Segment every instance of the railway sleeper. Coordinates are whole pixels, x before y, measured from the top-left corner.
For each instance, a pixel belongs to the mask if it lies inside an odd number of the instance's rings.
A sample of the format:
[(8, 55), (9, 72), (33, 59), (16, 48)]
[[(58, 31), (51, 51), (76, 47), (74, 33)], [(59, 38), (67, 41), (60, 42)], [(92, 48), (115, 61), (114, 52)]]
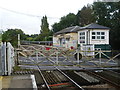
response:
[(57, 79), (59, 83), (63, 81), (58, 77), (60, 76), (56, 74), (54, 70), (53, 74)]
[(43, 74), (45, 78), (48, 83), (52, 83), (51, 78), (49, 78), (48, 74), (45, 72), (43, 72)]
[(55, 72), (51, 72), (50, 74), (51, 78), (53, 77), (55, 78), (53, 78), (54, 82), (59, 83), (59, 81), (53, 73)]
[(29, 74), (33, 74), (33, 71), (15, 71), (17, 72), (13, 72), (12, 75), (24, 75)]
[(119, 78), (120, 74), (116, 73), (113, 73), (115, 72), (108, 70), (110, 71), (106, 70), (108, 71), (103, 71), (103, 73), (104, 73), (111, 76), (112, 77), (118, 78), (120, 81), (120, 76)]
[(109, 75), (102, 72), (92, 72), (88, 71), (89, 73), (97, 77), (103, 81), (103, 82), (113, 85), (111, 86), (119, 87), (120, 89), (119, 81), (120, 83), (119, 79), (118, 81), (117, 78), (114, 78), (110, 76)]
[(55, 84), (56, 83), (53, 78), (55, 77), (51, 76), (51, 72), (49, 70), (48, 72), (44, 72), (46, 73), (45, 77), (45, 79), (47, 75), (48, 83), (51, 84)]
[(51, 72), (48, 73), (50, 80), (51, 78), (52, 83), (57, 83), (57, 80), (56, 82), (54, 75), (53, 77)]
[(101, 82), (97, 79), (91, 76), (86, 73), (82, 72), (77, 72), (75, 71), (73, 72), (86, 80), (91, 83), (98, 83)]
[(119, 85), (120, 81), (120, 79), (118, 78), (113, 77), (110, 75), (103, 73), (98, 73), (98, 75), (104, 78), (105, 79), (107, 79), (105, 80), (111, 82), (120, 87), (120, 83)]
[(61, 72), (55, 71), (55, 74), (59, 77), (62, 82), (66, 82), (67, 80), (67, 78), (60, 73)]

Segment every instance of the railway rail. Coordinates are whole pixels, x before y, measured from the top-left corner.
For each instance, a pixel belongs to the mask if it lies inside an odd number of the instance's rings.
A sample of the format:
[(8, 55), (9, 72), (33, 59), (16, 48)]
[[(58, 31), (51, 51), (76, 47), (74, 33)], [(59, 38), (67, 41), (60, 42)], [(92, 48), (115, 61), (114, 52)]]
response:
[[(103, 87), (103, 89), (105, 84), (107, 88), (112, 88), (110, 87), (117, 89), (115, 88), (120, 88), (120, 84), (119, 86), (120, 80), (119, 73), (115, 72), (112, 70), (105, 70), (101, 69), (95, 70), (62, 70), (55, 66), (56, 69), (54, 70), (40, 70), (40, 67), (39, 70), (23, 70), (14, 72), (13, 76), (14, 75), (18, 75), (33, 74), (35, 75), (35, 79), (37, 84), (38, 90), (45, 89), (49, 90), (60, 89), (60, 88), (63, 89), (78, 90), (82, 90), (86, 89), (90, 87), (90, 89), (92, 85), (92, 87), (96, 87), (100, 88)], [(107, 90), (106, 88), (105, 90)]]
[(39, 76), (37, 76), (41, 78), (40, 82), (41, 80), (42, 82), (42, 83), (38, 85), (40, 86), (38, 86), (40, 90), (45, 88), (46, 89), (51, 90), (55, 88), (61, 88), (70, 89), (81, 90), (85, 90), (83, 88), (72, 79), (66, 74), (58, 68), (56, 66), (56, 70), (52, 71), (43, 71), (39, 70)]
[(91, 71), (93, 70), (89, 71), (84, 71), (89, 74), (90, 74), (99, 78), (103, 81), (117, 88), (120, 88), (120, 78), (117, 73), (112, 72), (114, 71), (108, 70), (97, 70)]

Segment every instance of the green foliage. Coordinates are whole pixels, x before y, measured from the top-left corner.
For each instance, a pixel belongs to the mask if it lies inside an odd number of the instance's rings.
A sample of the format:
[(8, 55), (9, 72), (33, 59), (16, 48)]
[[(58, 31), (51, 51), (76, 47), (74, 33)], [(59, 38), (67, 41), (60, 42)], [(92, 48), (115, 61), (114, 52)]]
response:
[(81, 10), (80, 9), (76, 15), (72, 14), (74, 13), (69, 13), (69, 14), (61, 18), (60, 22), (56, 23), (52, 25), (52, 29), (54, 33), (59, 31), (67, 27), (69, 27), (75, 25), (84, 26), (89, 24), (95, 22), (101, 25), (106, 26), (111, 28), (110, 33), (110, 43), (113, 49), (120, 49), (120, 29), (119, 31), (120, 25), (120, 2), (94, 2), (92, 6), (90, 5), (84, 6)]
[(2, 41), (5, 42), (9, 42), (15, 47), (17, 47), (18, 41), (18, 34), (20, 34), (21, 40), (25, 40), (26, 39), (26, 35), (24, 33), (21, 29), (9, 29), (3, 33), (2, 37)]
[(52, 25), (52, 28), (54, 33), (59, 31), (65, 28), (76, 25), (76, 15), (72, 13), (69, 13), (69, 14), (63, 17), (61, 17), (61, 19), (59, 23), (56, 23)]
[(22, 69), (18, 66), (16, 64), (13, 68), (13, 70), (14, 72), (19, 71)]
[(111, 28), (110, 33), (110, 43), (113, 49), (119, 49), (120, 51), (120, 42), (119, 44), (120, 40), (120, 29), (119, 31), (120, 25), (120, 2), (113, 2), (115, 3), (111, 2), (105, 2), (107, 3), (103, 2), (105, 3), (101, 2), (95, 2), (94, 4), (93, 2), (93, 6), (94, 14), (95, 14), (97, 23), (102, 25), (107, 26)]
[(35, 41), (35, 39), (40, 35), (38, 34), (33, 34), (31, 35), (25, 35), (27, 36), (26, 40), (29, 41)]
[(92, 23), (95, 22), (95, 17), (93, 13), (93, 10), (91, 5), (86, 5), (88, 6), (84, 6), (80, 11), (79, 10), (76, 16), (77, 19), (76, 20), (77, 25), (82, 26), (84, 26)]
[(41, 28), (40, 32), (41, 32), (39, 36), (34, 40), (38, 41), (46, 41), (50, 40), (49, 37), (51, 33), (50, 28), (49, 30), (49, 25), (47, 21), (47, 16), (43, 16), (43, 18), (41, 20), (42, 25), (41, 23)]
[(2, 41), (2, 30), (0, 30), (0, 44)]
[(55, 22), (52, 26), (52, 30), (49, 29), (49, 25), (47, 20), (47, 16), (44, 16), (41, 20), (41, 27), (40, 34), (29, 35), (25, 35), (23, 31), (20, 29), (9, 29), (3, 33), (2, 37), (2, 41), (5, 42), (11, 42), (13, 46), (17, 47), (17, 35), (20, 34), (21, 36), (21, 40), (34, 41), (45, 41), (52, 40), (51, 35), (52, 37), (53, 33), (57, 32), (63, 29), (68, 27), (77, 25), (82, 26), (84, 26), (91, 23), (95, 22), (101, 25), (106, 26), (111, 28), (110, 33), (110, 43), (113, 49), (120, 49), (120, 17), (120, 2), (94, 2), (92, 6), (89, 5), (85, 6), (80, 10), (78, 12), (76, 15), (72, 13), (69, 13), (68, 15), (61, 17), (60, 22), (56, 23)]
[(96, 23), (97, 21), (100, 25), (109, 26), (107, 25), (111, 22), (108, 23), (108, 21), (110, 18), (109, 19), (110, 15), (109, 8), (107, 10), (107, 6), (108, 7), (106, 3), (100, 2), (95, 2), (94, 1), (93, 6), (94, 13), (96, 17)]
[(85, 6), (79, 11), (78, 11), (77, 15), (73, 14), (74, 13), (69, 13), (69, 14), (61, 18), (60, 22), (58, 23), (53, 24), (52, 27), (54, 33), (59, 31), (63, 29), (68, 27), (77, 25), (82, 26), (95, 22), (95, 19), (92, 8), (89, 4), (87, 7)]

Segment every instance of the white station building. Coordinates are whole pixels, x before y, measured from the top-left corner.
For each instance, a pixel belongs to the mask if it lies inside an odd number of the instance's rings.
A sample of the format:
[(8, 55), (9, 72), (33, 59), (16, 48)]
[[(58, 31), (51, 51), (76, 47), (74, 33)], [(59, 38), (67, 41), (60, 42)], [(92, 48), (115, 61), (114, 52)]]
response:
[[(111, 46), (110, 48), (109, 41), (109, 32), (110, 28), (108, 27), (103, 26), (98, 24), (93, 23), (91, 24), (90, 24), (84, 27), (76, 26), (69, 27), (62, 30), (58, 32), (53, 35), (53, 45), (59, 47), (71, 48), (72, 46), (72, 49), (80, 47), (81, 50), (110, 50)], [(90, 54), (94, 55), (94, 51), (93, 53)]]

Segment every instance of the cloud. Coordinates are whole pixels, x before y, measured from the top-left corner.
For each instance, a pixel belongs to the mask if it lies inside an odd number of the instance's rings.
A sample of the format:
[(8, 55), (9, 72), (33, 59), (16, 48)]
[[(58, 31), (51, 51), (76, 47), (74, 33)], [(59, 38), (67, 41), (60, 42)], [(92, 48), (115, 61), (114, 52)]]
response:
[[(60, 18), (68, 14), (69, 13), (75, 13), (75, 14), (85, 5), (87, 5), (87, 3), (91, 3), (94, 1), (92, 0), (0, 0), (0, 7), (1, 7), (5, 8), (9, 10), (6, 10), (0, 9), (0, 24), (1, 28), (5, 29), (8, 28), (14, 27), (22, 29), (25, 33), (29, 34), (33, 34), (35, 33), (39, 34), (40, 30), (41, 20), (42, 16), (46, 15), (48, 18), (48, 22), (50, 26), (56, 22), (58, 22)], [(34, 16), (29, 16), (31, 15), (36, 15)], [(14, 11), (16, 11), (16, 14), (15, 12), (11, 12)], [(8, 11), (11, 10), (13, 10), (12, 11)], [(40, 17), (37, 17), (38, 16)]]

